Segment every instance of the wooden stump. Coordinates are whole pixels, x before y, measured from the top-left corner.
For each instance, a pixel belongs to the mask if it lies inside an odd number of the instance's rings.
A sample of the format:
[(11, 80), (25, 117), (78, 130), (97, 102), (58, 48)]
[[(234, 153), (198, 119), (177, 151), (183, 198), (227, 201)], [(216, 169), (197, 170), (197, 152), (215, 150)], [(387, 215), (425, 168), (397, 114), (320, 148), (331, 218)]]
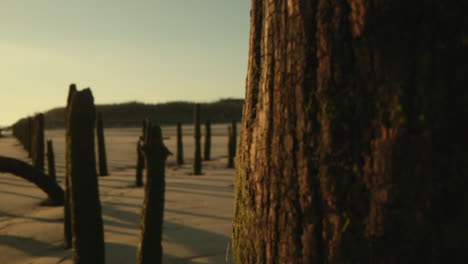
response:
[(77, 92), (76, 84), (71, 84), (69, 87), (69, 91), (67, 99), (66, 116), (65, 115), (66, 125), (66, 136), (65, 140), (66, 144), (65, 154), (66, 164), (65, 189), (64, 215), (64, 247), (68, 249), (72, 247), (72, 234), (71, 225), (70, 192), (70, 188), (69, 179), (68, 175), (70, 174), (69, 162), (70, 163), (69, 157), (70, 155), (68, 146), (70, 142), (69, 141), (70, 136), (69, 123), (69, 114), (71, 99), (73, 95)]
[(103, 125), (102, 114), (99, 112), (97, 115), (96, 129), (97, 137), (98, 152), (99, 170), (99, 175), (102, 176), (107, 176), (109, 175), (108, 171), (106, 153), (105, 144), (104, 129)]
[(177, 160), (177, 164), (180, 165), (184, 164), (183, 149), (183, 144), (182, 135), (183, 137), (182, 131), (182, 127), (180, 122), (178, 122), (177, 125)]
[(77, 92), (72, 95), (68, 113), (68, 145), (67, 143), (68, 165), (69, 171), (67, 175), (69, 179), (70, 195), (71, 222), (73, 239), (73, 259), (74, 263), (97, 263), (101, 264), (105, 263), (103, 226), (100, 206), (98, 182), (96, 171), (94, 140), (95, 110), (93, 97), (90, 88)]
[(48, 140), (47, 143), (47, 151), (48, 169), (49, 177), (56, 181), (55, 161), (53, 146), (53, 144), (52, 140)]
[(200, 144), (201, 139), (200, 122), (200, 106), (199, 104), (195, 104), (194, 109), (194, 135), (195, 141), (194, 152), (193, 173), (195, 175), (201, 175), (202, 173), (201, 151), (201, 142)]
[(137, 256), (137, 264), (158, 264), (162, 263), (162, 232), (164, 205), (165, 181), (165, 164), (168, 154), (170, 153), (163, 143), (160, 126), (151, 126), (148, 122), (147, 127), (147, 135), (144, 146), (147, 175), (146, 179), (144, 205), (143, 205), (141, 223), (141, 233)]
[(205, 161), (209, 161), (211, 158), (211, 125), (209, 120), (206, 120), (205, 123), (205, 134), (204, 155), (204, 159)]

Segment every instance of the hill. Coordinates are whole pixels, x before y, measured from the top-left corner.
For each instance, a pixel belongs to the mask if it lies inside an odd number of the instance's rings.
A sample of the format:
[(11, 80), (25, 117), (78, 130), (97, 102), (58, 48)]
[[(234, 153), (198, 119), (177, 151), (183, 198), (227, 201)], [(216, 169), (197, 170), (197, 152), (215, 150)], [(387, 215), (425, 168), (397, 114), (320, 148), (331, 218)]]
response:
[[(133, 102), (114, 104), (96, 105), (97, 111), (102, 112), (104, 123), (105, 127), (140, 127), (144, 118), (148, 117), (162, 125), (174, 124), (178, 122), (187, 123), (193, 123), (193, 102), (188, 102), (178, 101), (159, 104), (146, 104), (137, 102)], [(209, 120), (213, 123), (225, 123), (234, 120), (240, 121), (242, 114), (243, 99), (222, 99), (218, 101), (210, 103), (200, 103), (200, 114), (202, 120)], [(44, 113), (45, 117), (45, 124), (46, 128), (63, 128), (65, 125), (65, 107), (55, 108)]]

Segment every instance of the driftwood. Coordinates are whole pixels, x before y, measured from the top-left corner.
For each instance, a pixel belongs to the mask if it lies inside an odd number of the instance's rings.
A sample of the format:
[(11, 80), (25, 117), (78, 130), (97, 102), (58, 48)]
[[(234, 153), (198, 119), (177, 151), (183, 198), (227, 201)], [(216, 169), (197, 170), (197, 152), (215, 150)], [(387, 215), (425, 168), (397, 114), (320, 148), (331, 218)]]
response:
[(60, 186), (50, 177), (40, 170), (29, 164), (20, 160), (8, 157), (0, 156), (0, 172), (13, 174), (33, 183), (46, 193), (51, 201), (46, 204), (55, 205), (62, 205), (64, 201), (64, 192)]

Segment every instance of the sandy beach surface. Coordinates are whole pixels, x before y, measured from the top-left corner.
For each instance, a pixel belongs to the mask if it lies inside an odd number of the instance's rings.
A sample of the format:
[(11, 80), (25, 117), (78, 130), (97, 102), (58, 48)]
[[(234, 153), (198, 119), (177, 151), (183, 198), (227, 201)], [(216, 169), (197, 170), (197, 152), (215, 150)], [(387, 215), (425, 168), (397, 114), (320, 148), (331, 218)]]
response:
[[(192, 169), (194, 139), (191, 125), (184, 126), (184, 147), (185, 165), (179, 166), (175, 165), (175, 155), (169, 157), (166, 168), (166, 187), (163, 238), (164, 263), (226, 263), (226, 253), (232, 230), (234, 169), (227, 169), (227, 124), (221, 124), (212, 126), (212, 161), (203, 162), (203, 175), (199, 176), (191, 175)], [(63, 250), (63, 207), (45, 207), (39, 205), (47, 196), (34, 185), (16, 176), (0, 173), (0, 264), (36, 264), (71, 263), (71, 250)], [(113, 128), (105, 130), (106, 146), (110, 176), (99, 178), (100, 194), (104, 224), (106, 248), (106, 264), (135, 263), (137, 247), (140, 233), (139, 229), (144, 189), (135, 187), (136, 142), (142, 130), (138, 128)], [(64, 130), (47, 130), (45, 139), (53, 139), (58, 182), (63, 186), (64, 178)], [(30, 162), (26, 153), (14, 137), (0, 138), (0, 155), (17, 158)], [(166, 146), (175, 154), (176, 150), (175, 126), (163, 127)]]

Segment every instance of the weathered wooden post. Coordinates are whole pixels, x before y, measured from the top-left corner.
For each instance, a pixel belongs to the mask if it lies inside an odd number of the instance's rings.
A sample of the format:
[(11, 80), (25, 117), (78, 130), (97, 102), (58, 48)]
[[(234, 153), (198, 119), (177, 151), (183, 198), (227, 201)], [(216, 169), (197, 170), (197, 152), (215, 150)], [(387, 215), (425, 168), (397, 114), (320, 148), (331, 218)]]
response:
[(144, 137), (142, 136), (141, 135), (137, 143), (137, 147), (136, 149), (137, 153), (137, 157), (136, 176), (136, 184), (135, 182), (136, 187), (140, 187), (143, 186), (143, 170), (145, 166), (144, 163), (145, 163), (144, 152), (143, 154)]
[(200, 141), (201, 141), (200, 120), (200, 106), (199, 104), (195, 104), (194, 109), (194, 139), (195, 137), (194, 153), (193, 174), (196, 175), (201, 175), (202, 173), (201, 151), (201, 145)]
[(211, 147), (211, 127), (210, 120), (206, 120), (205, 123), (205, 134), (204, 155), (204, 159), (205, 161), (209, 161), (211, 158), (210, 159)]
[(44, 143), (44, 115), (41, 113), (34, 116), (33, 120), (31, 133), (32, 137), (31, 148), (31, 154), (33, 166), (37, 168), (42, 171), (44, 171), (44, 154), (45, 150)]
[(228, 128), (228, 142), (227, 146), (228, 150), (228, 168), (233, 168), (234, 166), (233, 146), (233, 129), (231, 125), (229, 125)]
[(232, 134), (232, 155), (234, 159), (236, 155), (237, 139), (237, 124), (235, 120), (232, 120), (231, 124)]
[(137, 143), (137, 157), (136, 178), (136, 187), (140, 187), (143, 186), (143, 170), (146, 166), (145, 165), (145, 154), (143, 150), (143, 146), (145, 141), (147, 126), (147, 121), (145, 118), (142, 123), (142, 135), (139, 139)]
[(108, 171), (106, 153), (105, 144), (104, 129), (103, 125), (102, 114), (98, 111), (97, 118), (96, 127), (97, 139), (98, 151), (99, 171), (99, 175), (102, 176), (107, 176), (109, 175)]
[(67, 99), (67, 105), (65, 113), (66, 114), (65, 118), (66, 122), (66, 135), (65, 139), (66, 145), (65, 153), (66, 165), (65, 188), (64, 216), (64, 247), (68, 249), (72, 247), (71, 213), (70, 204), (70, 188), (69, 179), (68, 175), (70, 174), (69, 162), (70, 163), (69, 157), (70, 155), (68, 145), (70, 144), (69, 140), (70, 136), (69, 121), (69, 114), (71, 99), (73, 95), (77, 92), (76, 84), (71, 84), (69, 87), (69, 91)]
[(184, 164), (183, 150), (182, 131), (182, 126), (180, 122), (178, 122), (177, 125), (177, 160), (177, 164), (180, 165)]
[(73, 240), (73, 260), (75, 264), (93, 263), (100, 264), (105, 263), (103, 226), (99, 196), (98, 179), (97, 180), (95, 155), (94, 134), (96, 113), (95, 112), (94, 100), (90, 89), (89, 88), (75, 92), (72, 96), (68, 111), (68, 140), (67, 142), (68, 166), (69, 171), (67, 175), (69, 179), (70, 196), (71, 221)]
[(55, 181), (56, 181), (55, 161), (53, 146), (53, 144), (52, 140), (48, 140), (47, 143), (47, 151), (48, 169), (48, 173), (51, 178)]
[(28, 117), (26, 122), (25, 135), (25, 145), (24, 143), (25, 148), (28, 153), (28, 157), (31, 158), (32, 158), (32, 138), (33, 132), (32, 134), (33, 128), (33, 121), (32, 117)]
[(161, 130), (159, 126), (151, 126), (148, 120), (144, 149), (147, 174), (146, 181), (144, 203), (143, 205), (141, 223), (141, 232), (137, 255), (137, 264), (158, 264), (162, 263), (162, 232), (164, 205), (165, 183), (165, 164), (168, 154), (170, 153), (163, 143), (162, 134)]

